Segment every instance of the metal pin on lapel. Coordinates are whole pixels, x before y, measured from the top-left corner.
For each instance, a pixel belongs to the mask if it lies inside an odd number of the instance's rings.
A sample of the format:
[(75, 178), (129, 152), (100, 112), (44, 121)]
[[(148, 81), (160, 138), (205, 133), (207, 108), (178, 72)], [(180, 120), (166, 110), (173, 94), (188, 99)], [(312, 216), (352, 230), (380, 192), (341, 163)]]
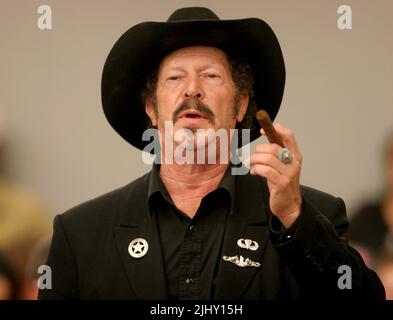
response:
[(259, 247), (259, 246), (257, 242), (250, 239), (244, 239), (240, 238), (242, 239), (238, 239), (237, 243), (239, 247), (249, 250), (256, 251)]
[(244, 258), (243, 256), (238, 257), (237, 255), (235, 256), (223, 256), (223, 260), (226, 261), (230, 262), (240, 267), (259, 267), (262, 265), (258, 262), (253, 261), (248, 258)]
[(148, 249), (148, 244), (146, 240), (142, 238), (134, 238), (130, 243), (128, 249), (129, 254), (134, 258), (140, 258), (144, 256), (147, 253)]

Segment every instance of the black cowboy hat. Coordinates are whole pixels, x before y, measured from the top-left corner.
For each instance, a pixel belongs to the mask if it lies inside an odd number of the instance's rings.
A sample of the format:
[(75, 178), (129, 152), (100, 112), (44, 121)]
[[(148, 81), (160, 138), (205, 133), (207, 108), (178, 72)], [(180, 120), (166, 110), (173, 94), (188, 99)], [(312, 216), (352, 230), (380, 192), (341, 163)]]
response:
[[(285, 79), (285, 67), (280, 45), (274, 33), (267, 23), (257, 18), (252, 18), (232, 20), (221, 20), (209, 9), (201, 7), (190, 7), (176, 10), (165, 22), (145, 22), (137, 24), (124, 33), (114, 45), (107, 58), (104, 66), (102, 78), (102, 102), (105, 115), (112, 127), (127, 141), (134, 146), (142, 150), (150, 142), (142, 141), (142, 134), (146, 128), (149, 119), (145, 112), (145, 107), (141, 99), (141, 91), (145, 84), (147, 74), (157, 67), (164, 56), (177, 49), (190, 46), (202, 45), (218, 47), (231, 56), (245, 61), (251, 66), (255, 83), (254, 84), (255, 100), (258, 109), (265, 109), (273, 120), (277, 114), (283, 95)], [(260, 136), (258, 123), (255, 119), (255, 125), (251, 133), (251, 141)]]

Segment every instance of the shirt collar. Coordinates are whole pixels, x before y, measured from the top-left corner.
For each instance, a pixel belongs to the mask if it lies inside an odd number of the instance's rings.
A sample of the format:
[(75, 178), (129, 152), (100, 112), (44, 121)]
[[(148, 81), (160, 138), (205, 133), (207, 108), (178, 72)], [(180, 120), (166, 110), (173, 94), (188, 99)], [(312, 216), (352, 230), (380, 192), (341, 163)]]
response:
[[(162, 195), (166, 201), (171, 202), (171, 198), (164, 184), (161, 179), (159, 174), (160, 166), (159, 164), (153, 164), (149, 182), (148, 193), (148, 201), (149, 205), (150, 205), (154, 195), (158, 193)], [(230, 197), (231, 201), (230, 208), (230, 213), (232, 213), (234, 208), (235, 195), (236, 185), (236, 176), (232, 174), (231, 170), (232, 166), (229, 165), (223, 177), (215, 191), (221, 189), (227, 192)]]

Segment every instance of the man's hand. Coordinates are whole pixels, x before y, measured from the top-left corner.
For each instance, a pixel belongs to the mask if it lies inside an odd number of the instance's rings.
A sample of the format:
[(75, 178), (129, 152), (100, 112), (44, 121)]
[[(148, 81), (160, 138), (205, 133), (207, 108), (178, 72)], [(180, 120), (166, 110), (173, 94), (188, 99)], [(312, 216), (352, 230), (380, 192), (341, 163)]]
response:
[[(250, 158), (250, 174), (255, 175), (264, 176), (267, 180), (268, 186), (270, 193), (270, 208), (272, 212), (281, 222), (285, 228), (289, 228), (295, 221), (300, 214), (302, 199), (300, 189), (300, 174), (301, 170), (302, 156), (298, 149), (294, 134), (289, 129), (285, 128), (279, 124), (275, 124), (274, 126), (278, 134), (280, 135), (284, 145), (292, 155), (293, 158), (290, 164), (285, 164), (278, 159), (282, 147), (276, 144), (257, 144), (256, 151)], [(261, 129), (261, 134), (264, 134), (263, 129)]]

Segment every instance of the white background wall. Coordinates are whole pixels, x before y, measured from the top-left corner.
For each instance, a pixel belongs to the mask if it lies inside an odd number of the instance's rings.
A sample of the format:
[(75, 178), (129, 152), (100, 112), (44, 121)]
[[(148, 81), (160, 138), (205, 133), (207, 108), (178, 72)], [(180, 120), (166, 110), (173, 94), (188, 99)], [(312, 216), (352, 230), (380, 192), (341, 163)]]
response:
[[(301, 182), (345, 198), (351, 212), (359, 201), (376, 193), (381, 186), (380, 147), (384, 138), (393, 128), (393, 58), (393, 0), (370, 1), (366, 0), (298, 0), (189, 1), (117, 0), (110, 1), (76, 0), (0, 0), (0, 104), (5, 114), (10, 148), (8, 174), (15, 181), (31, 189), (47, 203), (52, 214), (57, 214), (76, 204), (127, 183), (148, 171), (149, 167), (142, 163), (140, 152), (127, 144), (108, 125), (101, 110), (100, 91), (101, 71), (107, 54), (118, 37), (132, 25), (146, 20), (163, 21), (178, 7), (197, 5), (209, 7), (223, 19), (252, 17), (258, 17), (268, 22), (276, 33), (282, 46), (287, 70), (286, 91), (277, 120), (295, 131), (304, 159)], [(37, 28), (37, 7), (43, 4), (51, 5), (53, 17), (53, 31), (42, 31)], [(343, 4), (351, 5), (353, 15), (353, 30), (342, 31), (337, 28), (337, 8)]]

